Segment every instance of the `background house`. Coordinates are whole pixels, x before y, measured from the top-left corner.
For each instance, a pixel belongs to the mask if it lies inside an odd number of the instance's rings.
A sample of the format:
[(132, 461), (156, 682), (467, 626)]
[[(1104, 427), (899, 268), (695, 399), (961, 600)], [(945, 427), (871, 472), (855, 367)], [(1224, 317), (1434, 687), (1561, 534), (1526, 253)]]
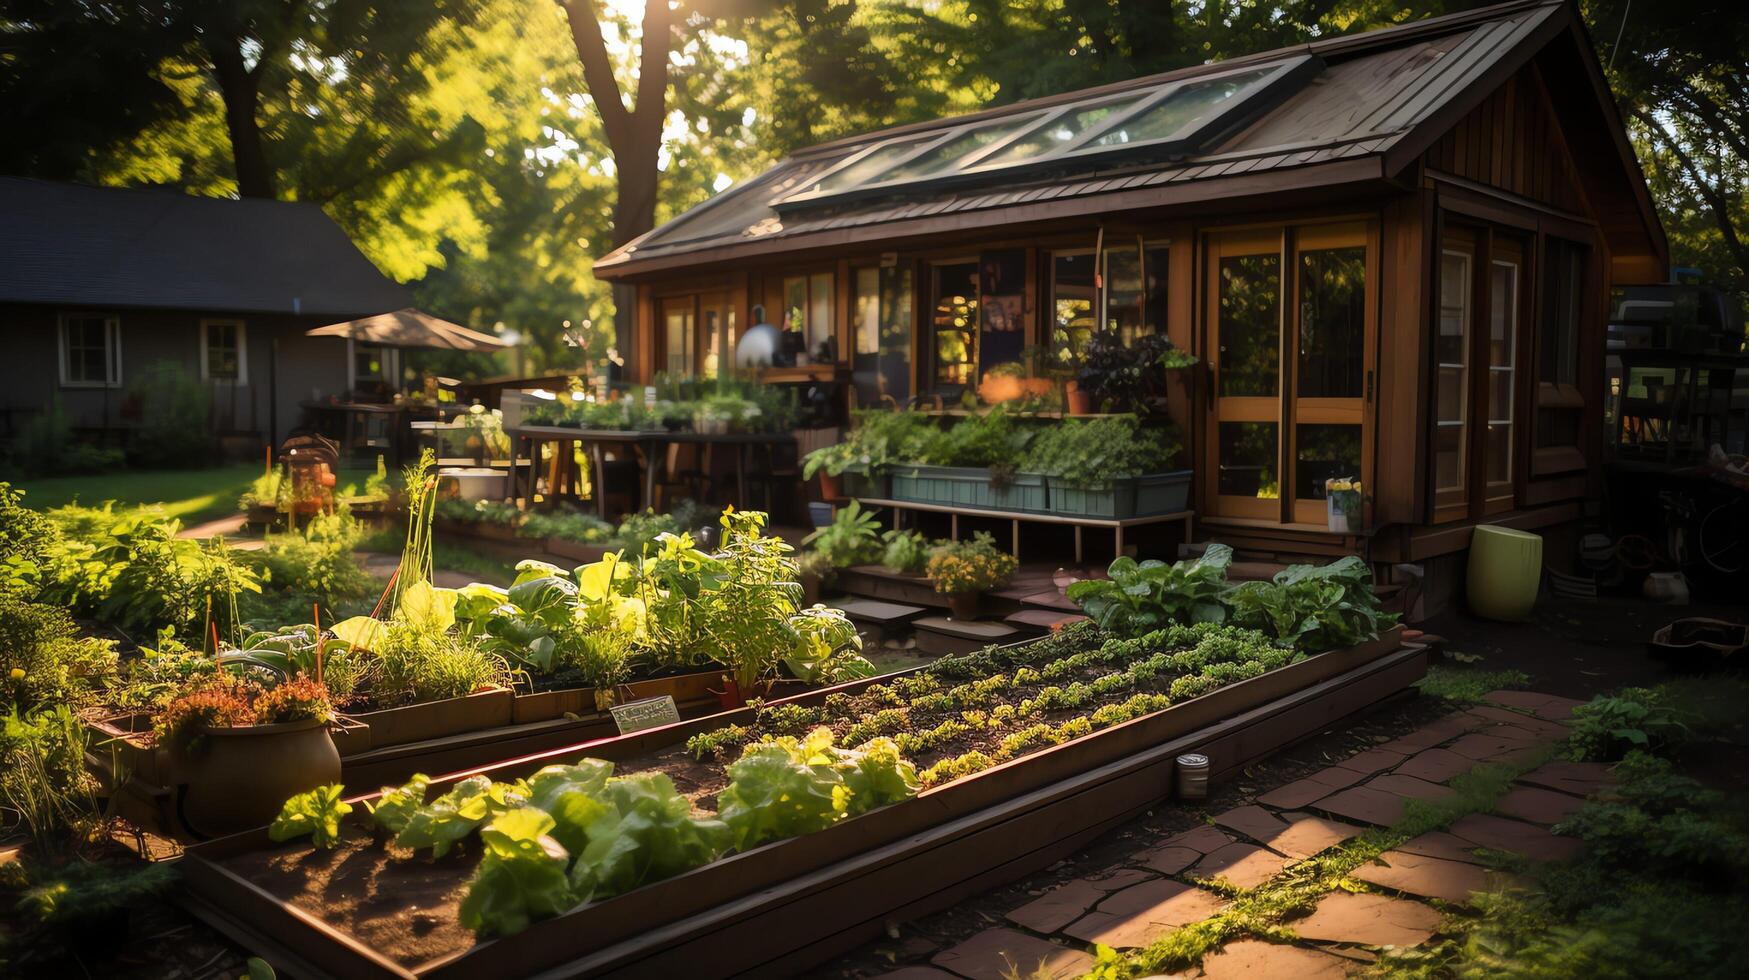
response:
[(0, 177), (0, 334), (7, 342), (0, 364), (0, 439), (58, 400), (75, 430), (121, 444), (139, 419), (139, 399), (129, 393), (129, 383), (159, 361), (174, 363), (212, 390), (212, 429), (243, 442), (277, 441), (300, 421), (300, 402), (346, 393), (392, 372), (392, 353), (342, 339), (305, 337), (311, 327), (410, 306), (409, 293), (381, 273), (319, 208), (313, 204), (193, 197), (169, 190), (108, 188)]

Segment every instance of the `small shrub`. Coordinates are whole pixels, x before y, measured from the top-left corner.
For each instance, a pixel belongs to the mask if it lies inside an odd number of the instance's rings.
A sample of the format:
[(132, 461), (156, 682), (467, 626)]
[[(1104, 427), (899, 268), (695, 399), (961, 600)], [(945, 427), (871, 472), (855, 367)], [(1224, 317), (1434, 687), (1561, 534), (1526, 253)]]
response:
[(1017, 568), (1017, 559), (996, 547), (993, 536), (986, 532), (977, 532), (972, 540), (947, 544), (937, 549), (927, 563), (927, 573), (937, 593), (950, 595), (971, 592), (981, 592), (999, 587), (1007, 582)]
[(253, 686), (221, 672), (197, 683), (164, 706), (154, 720), (154, 730), (158, 739), (166, 744), (183, 747), (190, 752), (199, 751), (202, 729), (245, 726), (256, 723), (256, 715), (252, 705)]
[(1613, 762), (1635, 748), (1665, 755), (1679, 748), (1693, 738), (1690, 715), (1673, 704), (1661, 690), (1644, 688), (1626, 688), (1616, 695), (1600, 696), (1574, 709), (1570, 741), (1577, 758)]
[(179, 364), (160, 360), (147, 366), (128, 383), (128, 396), (140, 400), (142, 422), (129, 439), (127, 455), (130, 463), (137, 466), (166, 468), (203, 466), (211, 463), (213, 439), (210, 422), (211, 397), (209, 389)]
[(309, 677), (296, 677), (267, 690), (256, 696), (253, 707), (260, 724), (275, 724), (309, 720), (329, 721), (333, 718), (333, 710), (330, 695), (325, 685)]

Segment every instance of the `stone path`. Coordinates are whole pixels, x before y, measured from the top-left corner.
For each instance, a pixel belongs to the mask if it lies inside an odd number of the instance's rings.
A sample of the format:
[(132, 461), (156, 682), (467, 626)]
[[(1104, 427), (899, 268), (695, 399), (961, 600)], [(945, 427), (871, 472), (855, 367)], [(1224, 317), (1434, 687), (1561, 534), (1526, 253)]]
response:
[[(1062, 882), (1007, 911), (1005, 920), (945, 949), (919, 938), (898, 953), (888, 980), (979, 980), (1009, 976), (1073, 977), (1089, 968), (1094, 943), (1122, 950), (1144, 947), (1175, 930), (1218, 914), (1240, 892), (1260, 887), (1296, 864), (1375, 828), (1399, 822), (1411, 800), (1437, 800), (1454, 794), (1447, 783), (1478, 766), (1542, 756), (1567, 733), (1563, 723), (1578, 702), (1539, 693), (1500, 691), (1486, 696), (1489, 703), (1453, 712), (1398, 737), (1257, 795), (1255, 802), (1208, 816), (1206, 824), (1144, 841), (1127, 858)], [(1182, 976), (1218, 978), (1236, 976), (1341, 977), (1365, 967), (1385, 947), (1414, 947), (1434, 937), (1445, 914), (1468, 903), (1473, 892), (1498, 888), (1509, 879), (1489, 868), (1477, 850), (1514, 852), (1531, 861), (1560, 860), (1574, 856), (1583, 845), (1548, 830), (1610, 781), (1605, 766), (1551, 760), (1518, 778), (1489, 813), (1466, 814), (1444, 830), (1419, 835), (1352, 872), (1342, 888), (1323, 895), (1308, 913), (1280, 924), (1282, 935), (1234, 937)]]

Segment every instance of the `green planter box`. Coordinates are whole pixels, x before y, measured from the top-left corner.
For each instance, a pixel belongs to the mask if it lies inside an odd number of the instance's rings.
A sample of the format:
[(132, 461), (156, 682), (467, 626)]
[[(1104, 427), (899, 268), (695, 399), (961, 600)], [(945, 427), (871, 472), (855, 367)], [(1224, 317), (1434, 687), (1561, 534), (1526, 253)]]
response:
[(1122, 519), (1183, 511), (1187, 506), (1192, 470), (1182, 470), (1173, 472), (1112, 479), (1106, 486), (1094, 488), (1080, 488), (1068, 486), (1055, 478), (1050, 481), (1050, 496), (1055, 512), (1062, 515), (1104, 519)]
[(863, 465), (854, 464), (844, 470), (840, 478), (843, 491), (846, 496), (856, 498), (890, 499), (891, 485), (890, 476), (885, 472), (871, 475)]
[(1012, 481), (998, 488), (992, 485), (988, 468), (966, 467), (948, 467), (908, 464), (894, 468), (891, 475), (891, 499), (909, 502), (1043, 513), (1050, 512), (1047, 480), (1041, 474), (1016, 473)]

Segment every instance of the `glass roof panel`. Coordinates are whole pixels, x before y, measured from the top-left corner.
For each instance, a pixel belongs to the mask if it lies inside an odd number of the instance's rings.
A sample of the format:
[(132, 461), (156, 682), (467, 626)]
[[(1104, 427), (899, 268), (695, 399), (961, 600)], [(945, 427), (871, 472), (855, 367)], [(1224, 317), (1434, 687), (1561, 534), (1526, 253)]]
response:
[(1052, 152), (1070, 143), (1117, 112), (1128, 109), (1149, 93), (1143, 92), (1071, 110), (1051, 120), (1035, 131), (1023, 136), (1000, 151), (978, 162), (977, 166), (1018, 164)]
[(1184, 84), (1158, 103), (1091, 141), (1086, 148), (1115, 146), (1168, 139), (1183, 131), (1191, 130), (1224, 110), (1229, 100), (1275, 70), (1275, 65), (1218, 78)]
[(1033, 125), (1040, 117), (1036, 114), (1031, 114), (1017, 119), (991, 124), (964, 132), (926, 151), (919, 156), (877, 176), (873, 182), (883, 182), (913, 179), (944, 172), (956, 168), (962, 160), (1024, 128)]
[(890, 167), (906, 155), (914, 151), (923, 140), (915, 139), (899, 141), (880, 146), (849, 165), (830, 172), (807, 189), (809, 193), (828, 193), (845, 190), (861, 185)]

